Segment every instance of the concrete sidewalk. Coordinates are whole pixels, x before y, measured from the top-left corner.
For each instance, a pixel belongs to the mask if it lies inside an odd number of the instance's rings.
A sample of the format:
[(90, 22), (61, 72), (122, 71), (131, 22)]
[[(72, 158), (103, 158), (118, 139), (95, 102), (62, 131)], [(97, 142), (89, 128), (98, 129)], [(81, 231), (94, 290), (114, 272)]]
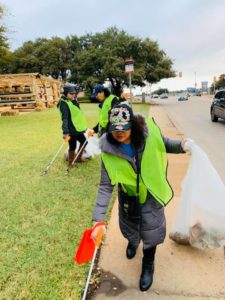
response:
[[(180, 186), (188, 165), (189, 157), (187, 154), (179, 155), (169, 155), (169, 163), (168, 176), (174, 191), (174, 197), (165, 209), (167, 220), (167, 236), (164, 244), (157, 247), (156, 258), (154, 281), (151, 289), (146, 292), (139, 291), (139, 279), (141, 271), (142, 251), (142, 245), (139, 246), (136, 256), (131, 260), (127, 259), (125, 253), (127, 242), (120, 232), (118, 224), (118, 218), (117, 201), (114, 205), (104, 244), (102, 245), (99, 266), (102, 270), (102, 275), (100, 287), (94, 297), (95, 300), (108, 299), (135, 299), (168, 300), (175, 300), (190, 299), (194, 300), (217, 299), (225, 299), (225, 263), (224, 254), (222, 249), (216, 250), (201, 251), (192, 247), (179, 245), (170, 240), (168, 236), (175, 214), (177, 205), (181, 191)], [(165, 136), (172, 138), (180, 139), (183, 134), (179, 132), (160, 106), (151, 105), (150, 115), (153, 116)]]

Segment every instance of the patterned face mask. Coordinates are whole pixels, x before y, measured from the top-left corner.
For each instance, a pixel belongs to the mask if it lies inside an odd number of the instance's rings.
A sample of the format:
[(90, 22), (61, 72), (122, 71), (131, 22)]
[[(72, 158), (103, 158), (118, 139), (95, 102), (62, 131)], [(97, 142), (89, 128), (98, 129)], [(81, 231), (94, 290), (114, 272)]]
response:
[(130, 113), (128, 109), (124, 107), (116, 107), (112, 109), (110, 113), (109, 120), (110, 124), (109, 125), (109, 132), (115, 131), (119, 131), (128, 130), (131, 128), (130, 115)]

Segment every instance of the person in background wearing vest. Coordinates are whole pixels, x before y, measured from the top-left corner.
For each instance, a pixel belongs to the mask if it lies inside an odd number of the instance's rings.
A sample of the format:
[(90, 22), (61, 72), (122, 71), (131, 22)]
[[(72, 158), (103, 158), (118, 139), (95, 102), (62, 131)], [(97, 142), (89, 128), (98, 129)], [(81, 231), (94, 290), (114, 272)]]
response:
[[(65, 85), (63, 90), (63, 94), (58, 104), (58, 108), (59, 108), (61, 113), (62, 123), (63, 138), (64, 140), (68, 134), (70, 137), (69, 143), (68, 160), (68, 165), (70, 168), (75, 156), (75, 150), (77, 145), (77, 141), (81, 142), (80, 143), (79, 151), (86, 140), (86, 138), (84, 134), (87, 128), (87, 123), (83, 113), (80, 108), (78, 101), (76, 99), (77, 93), (76, 86), (69, 84), (71, 85)], [(84, 149), (83, 149), (77, 158), (77, 162), (83, 162), (84, 160), (82, 156)]]
[(108, 114), (110, 109), (115, 105), (119, 103), (119, 98), (116, 96), (110, 93), (109, 89), (105, 87), (101, 84), (97, 84), (95, 87), (91, 96), (91, 99), (96, 99), (100, 102), (99, 107), (99, 121), (97, 125), (93, 128), (94, 132), (99, 134), (100, 137), (104, 132), (106, 128), (106, 126), (108, 122)]
[[(173, 192), (167, 178), (167, 160), (166, 153), (184, 153), (189, 148), (186, 146), (191, 139), (177, 140), (172, 140), (161, 135), (160, 130), (152, 118), (145, 119), (141, 114), (134, 114), (129, 105), (121, 104), (112, 108), (109, 114), (109, 121), (106, 128), (106, 132), (102, 137), (100, 142), (102, 153), (101, 178), (98, 190), (98, 194), (94, 210), (93, 217), (94, 225), (98, 222), (105, 221), (105, 217), (113, 189), (116, 184), (118, 185), (119, 215), (119, 223), (120, 229), (124, 237), (129, 241), (126, 250), (126, 257), (131, 260), (135, 255), (140, 241), (143, 241), (143, 249), (142, 270), (139, 283), (140, 291), (146, 291), (151, 287), (153, 280), (155, 252), (158, 244), (163, 243), (166, 233), (166, 222), (164, 212), (164, 206), (166, 206), (173, 196)], [(106, 233), (106, 226), (100, 225), (92, 231), (92, 238), (95, 239), (100, 228)]]

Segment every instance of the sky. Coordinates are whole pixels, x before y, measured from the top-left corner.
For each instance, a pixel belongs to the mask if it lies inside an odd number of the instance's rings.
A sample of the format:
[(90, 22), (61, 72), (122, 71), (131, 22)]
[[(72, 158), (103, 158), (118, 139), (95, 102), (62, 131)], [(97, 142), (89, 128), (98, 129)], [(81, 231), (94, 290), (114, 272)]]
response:
[(43, 37), (50, 38), (54, 36), (65, 37), (72, 34), (79, 36), (89, 33), (104, 32), (108, 27), (115, 26), (120, 30), (124, 30), (129, 34), (142, 38), (149, 38), (159, 43), (159, 45), (173, 61), (173, 68), (177, 74), (182, 71), (182, 77), (161, 80), (158, 84), (152, 85), (152, 92), (160, 87), (172, 90), (185, 89), (189, 87), (194, 87), (197, 83), (197, 88), (201, 87), (201, 81), (208, 81), (208, 86), (212, 84), (214, 75), (218, 78), (220, 74), (225, 73), (225, 40), (224, 36), (225, 28), (225, 0), (119, 0), (32, 0), (0, 0), (1, 4), (6, 8), (6, 15), (3, 21), (8, 29), (9, 42), (12, 51), (21, 46), (25, 41)]

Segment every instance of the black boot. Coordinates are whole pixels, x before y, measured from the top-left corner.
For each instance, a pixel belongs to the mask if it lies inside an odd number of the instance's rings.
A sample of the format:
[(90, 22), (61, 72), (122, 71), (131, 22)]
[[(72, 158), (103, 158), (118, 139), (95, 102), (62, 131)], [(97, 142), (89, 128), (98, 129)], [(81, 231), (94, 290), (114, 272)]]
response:
[(140, 279), (140, 290), (143, 291), (147, 291), (151, 286), (153, 282), (154, 266), (154, 262), (148, 263), (144, 263), (143, 261), (142, 267), (142, 271)]
[(126, 251), (126, 255), (128, 259), (132, 259), (136, 254), (136, 247), (134, 247), (129, 241)]
[(142, 263), (142, 271), (140, 279), (140, 289), (141, 291), (145, 291), (149, 289), (151, 286), (153, 282), (154, 266), (154, 259), (156, 248), (157, 247), (153, 247), (148, 249), (143, 250), (144, 255)]

